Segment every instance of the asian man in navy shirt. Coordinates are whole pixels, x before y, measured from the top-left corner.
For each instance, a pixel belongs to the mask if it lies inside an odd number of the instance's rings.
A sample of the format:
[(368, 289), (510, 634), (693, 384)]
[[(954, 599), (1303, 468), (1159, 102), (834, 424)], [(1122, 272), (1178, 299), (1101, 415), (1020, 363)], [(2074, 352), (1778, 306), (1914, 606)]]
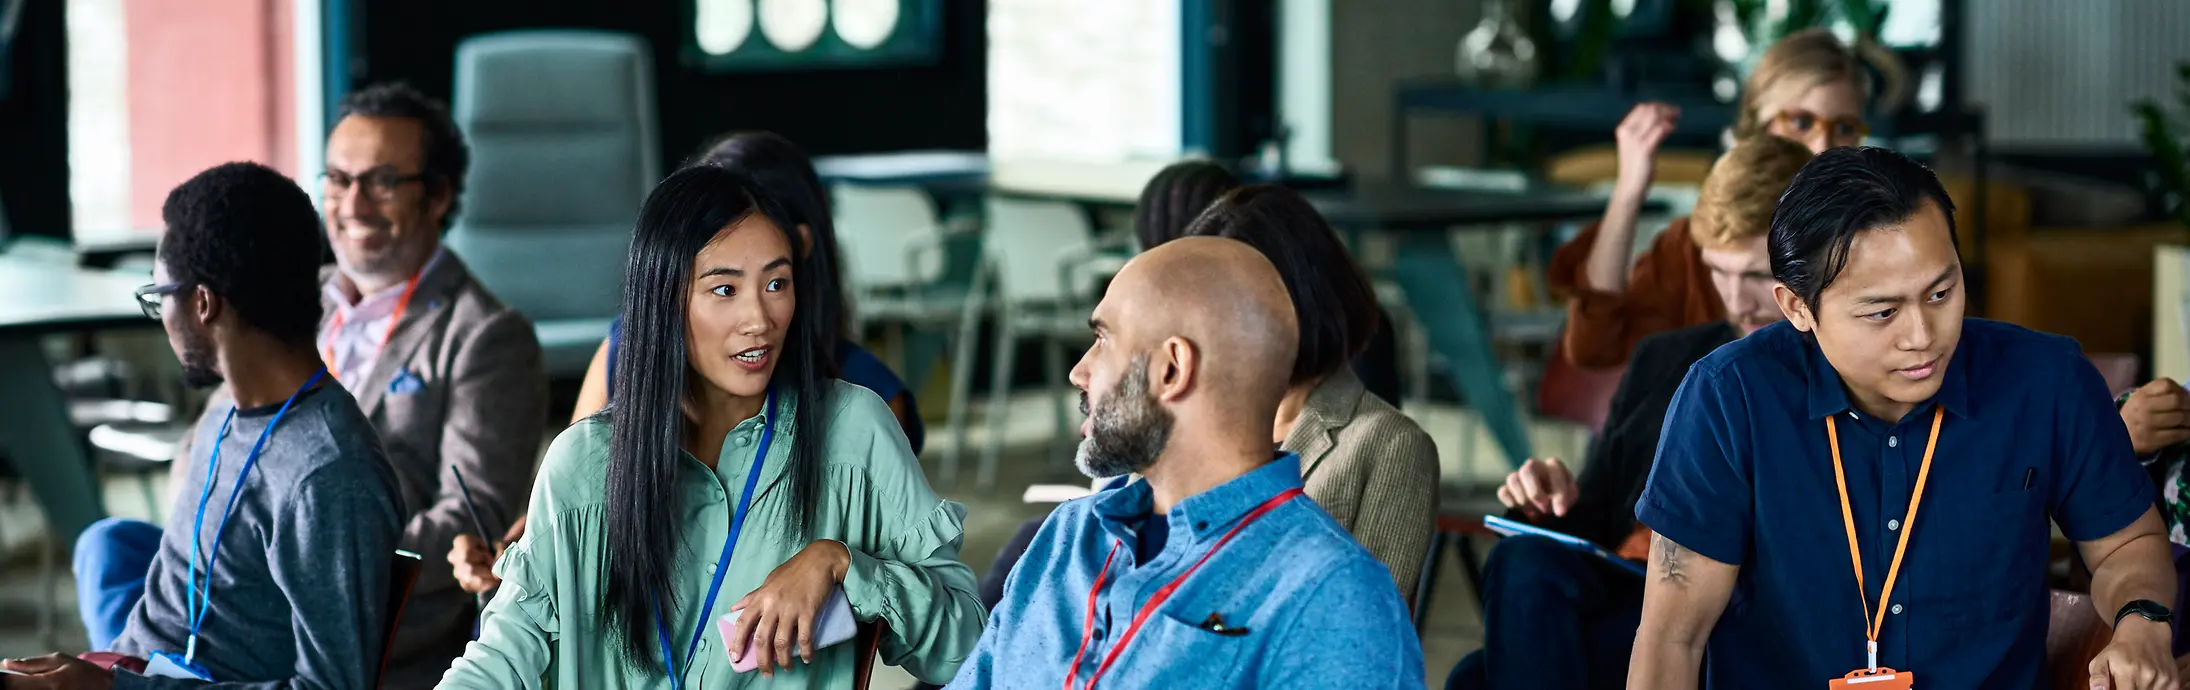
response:
[(1776, 300), (1789, 320), (1721, 348), (1692, 368), (1673, 399), (1653, 471), (1635, 514), (1654, 531), (1641, 621), (1631, 661), (1629, 688), (1717, 688), (1839, 686), (1869, 688), (2003, 688), (2030, 688), (2040, 684), (2048, 619), (2049, 518), (2076, 544), (2092, 570), (2092, 600), (2115, 626), (2111, 642), (2089, 666), (2093, 688), (2175, 688), (2177, 671), (2169, 652), (2174, 576), (2154, 494), (2100, 376), (2071, 339), (1965, 316), (1964, 279), (1952, 224), (1952, 203), (1929, 170), (1890, 150), (1841, 148), (1827, 151), (1804, 167), (1778, 204), (1769, 239)]

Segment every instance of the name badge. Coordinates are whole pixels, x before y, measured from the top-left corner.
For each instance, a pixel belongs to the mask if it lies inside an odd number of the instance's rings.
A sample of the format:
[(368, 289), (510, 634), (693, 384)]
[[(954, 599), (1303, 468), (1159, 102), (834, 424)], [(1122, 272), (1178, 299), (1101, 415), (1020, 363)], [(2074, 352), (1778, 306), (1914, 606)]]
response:
[(143, 676), (195, 680), (206, 682), (214, 682), (210, 673), (203, 668), (168, 652), (155, 652), (147, 662)]
[(1913, 673), (1897, 671), (1890, 668), (1881, 667), (1876, 670), (1861, 669), (1847, 673), (1842, 677), (1829, 681), (1829, 690), (1910, 690), (1913, 686), (1914, 678)]

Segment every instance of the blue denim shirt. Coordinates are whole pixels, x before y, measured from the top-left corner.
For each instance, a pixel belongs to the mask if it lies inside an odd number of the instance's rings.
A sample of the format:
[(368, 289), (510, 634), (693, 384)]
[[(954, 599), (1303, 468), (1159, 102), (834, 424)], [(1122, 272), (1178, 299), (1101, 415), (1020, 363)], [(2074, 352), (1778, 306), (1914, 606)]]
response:
[[(2049, 612), (2047, 573), (2052, 522), (2072, 541), (2097, 540), (2127, 527), (2154, 506), (2154, 488), (2137, 460), (2102, 379), (2072, 340), (1993, 321), (1967, 318), (1936, 395), (1899, 420), (1878, 420), (1853, 409), (1840, 376), (1811, 339), (1786, 324), (1773, 325), (1719, 349), (1692, 367), (1672, 401), (1652, 474), (1636, 508), (1637, 518), (1662, 536), (1709, 559), (1741, 567), (1734, 590), (1710, 637), (1705, 675), (1708, 688), (1817, 687), (1865, 664), (1865, 601), (1874, 615), (1913, 490), (1936, 409), (1945, 409), (1930, 474), (1879, 641), (1879, 664), (1915, 674), (1921, 688), (2030, 688), (2040, 685)], [(1836, 418), (1848, 494), (1865, 572), (1862, 592), (1855, 586), (1826, 432), (1825, 418)]]
[[(1179, 587), (1147, 621), (1099, 682), (1098, 688), (1423, 688), (1421, 646), (1388, 571), (1317, 505), (1303, 495), (1281, 504), (1240, 532)], [(1278, 493), (1302, 486), (1298, 457), (1288, 452), (1259, 469), (1176, 504), (1166, 516), (1170, 532), (1163, 550), (1145, 564), (1136, 561), (1134, 527), (1152, 511), (1152, 493), (1144, 480), (1061, 505), (1045, 523), (1010, 578), (975, 652), (963, 665), (951, 688), (1059, 688), (1087, 629), (1090, 590), (1108, 555), (1112, 560), (1106, 582), (1094, 603), (1094, 628), (1076, 678), (1084, 685), (1150, 596), (1190, 568), (1245, 515)], [(1206, 625), (1214, 614), (1236, 634), (1220, 634)]]

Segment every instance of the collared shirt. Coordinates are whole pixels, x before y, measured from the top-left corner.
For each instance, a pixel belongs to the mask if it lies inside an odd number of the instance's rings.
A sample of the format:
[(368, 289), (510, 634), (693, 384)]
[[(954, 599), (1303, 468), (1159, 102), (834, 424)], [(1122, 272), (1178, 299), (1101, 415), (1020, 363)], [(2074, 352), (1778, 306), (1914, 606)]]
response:
[[(340, 319), (328, 319), (328, 326), (336, 326), (319, 335), (319, 344), (331, 352), (330, 371), (337, 372), (351, 381), (361, 381), (370, 374), (401, 301), (406, 295), (403, 283), (354, 300), (349, 296), (358, 292), (354, 283), (338, 269), (323, 285), (323, 294)], [(447, 251), (439, 247), (417, 274), (422, 276), (439, 264)]]
[[(964, 507), (934, 495), (886, 405), (869, 390), (833, 381), (823, 461), (821, 499), (805, 539), (791, 533), (786, 523), (793, 500), (784, 479), (796, 438), (796, 397), (780, 397), (781, 412), (747, 419), (726, 435), (714, 468), (680, 452), (674, 481), (685, 491), (679, 554), (668, 570), (675, 575), (668, 624), (673, 650), (681, 656), (696, 629), (703, 635), (689, 668), (679, 664), (685, 688), (849, 688), (860, 645), (846, 643), (815, 650), (813, 664), (796, 663), (770, 680), (733, 670), (715, 621), (699, 618), (738, 501), (767, 424), (775, 427), (745, 525), (723, 578), (713, 613), (720, 620), (734, 603), (761, 585), (772, 571), (818, 538), (844, 542), (851, 556), (841, 587), (857, 620), (888, 622), (888, 634), (880, 643), (880, 660), (933, 683), (950, 678), (978, 641), (984, 618), (972, 573), (959, 559)], [(615, 549), (604, 532), (610, 425), (598, 418), (581, 421), (559, 435), (546, 453), (532, 498), (528, 531), (494, 566), (504, 583), (484, 612), (481, 634), (446, 673), (440, 687), (501, 688), (555, 688), (667, 688), (670, 683), (660, 670), (646, 670), (623, 657), (616, 632), (601, 617), (605, 557)]]
[[(1424, 684), (1420, 644), (1388, 572), (1312, 501), (1303, 496), (1282, 503), (1252, 523), (1206, 561), (1145, 623), (1097, 684), (1097, 688), (1421, 688)], [(1085, 635), (1089, 641), (1077, 668), (1077, 681), (1084, 685), (1152, 595), (1188, 570), (1248, 513), (1277, 494), (1302, 486), (1298, 458), (1288, 452), (1264, 466), (1172, 506), (1166, 515), (1170, 533), (1161, 552), (1144, 564), (1135, 556), (1133, 526), (1152, 512), (1152, 492), (1144, 479), (1063, 504), (1048, 518), (1011, 577), (974, 654), (961, 669), (952, 688), (1060, 688)], [(1089, 627), (1089, 592), (1107, 556), (1111, 561), (1106, 581), (1096, 597), (1092, 633)], [(1231, 633), (1212, 630), (1216, 621)]]
[[(1889, 610), (1879, 640), (1879, 665), (1915, 673), (1928, 688), (2031, 688), (2039, 684), (2048, 620), (2049, 515), (2071, 541), (2098, 540), (2128, 526), (2153, 506), (2154, 489), (2136, 459), (2101, 377), (2072, 340), (1987, 320), (1967, 319), (1937, 394), (1899, 420), (1876, 420), (1853, 409), (1840, 377), (1808, 336), (1785, 324), (1773, 325), (1718, 350), (1694, 366), (1673, 399), (1652, 476), (1636, 510), (1636, 517), (1666, 538), (1705, 557), (1742, 568), (1734, 592), (1709, 641), (1705, 677), (1712, 688), (1780, 687), (1825, 681), (1865, 665), (1864, 600)], [(1918, 473), (1936, 407), (1945, 409), (1927, 485), (1892, 601), (1878, 600)], [(1854, 585), (1824, 419), (1836, 416), (1852, 514), (1866, 572), (1861, 597)]]

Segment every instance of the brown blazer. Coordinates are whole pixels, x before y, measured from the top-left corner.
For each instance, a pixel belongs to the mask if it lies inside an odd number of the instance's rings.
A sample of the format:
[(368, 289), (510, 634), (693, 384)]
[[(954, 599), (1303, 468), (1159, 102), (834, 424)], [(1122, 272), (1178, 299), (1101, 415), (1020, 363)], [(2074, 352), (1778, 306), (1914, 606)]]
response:
[(1299, 454), (1307, 494), (1389, 569), (1404, 599), (1411, 599), (1436, 520), (1440, 469), (1434, 441), (1415, 422), (1378, 397), (1369, 394), (1349, 368), (1342, 367), (1313, 390), (1281, 449)]
[[(374, 425), (399, 484), (408, 519), (398, 548), (419, 554), (423, 565), (389, 654), (390, 661), (382, 688), (432, 688), (470, 638), (474, 599), (457, 586), (447, 558), (454, 536), (475, 531), (451, 467), (461, 469), (490, 538), (497, 539), (525, 509), (546, 424), (547, 386), (539, 343), (528, 319), (503, 305), (475, 281), (453, 252), (438, 261), (422, 279), (398, 325), (368, 371), (342, 382)], [(323, 338), (335, 309), (328, 303), (321, 324)], [(225, 412), (226, 404), (210, 403), (206, 413)], [(322, 269), (323, 280), (333, 277), (333, 266)]]

